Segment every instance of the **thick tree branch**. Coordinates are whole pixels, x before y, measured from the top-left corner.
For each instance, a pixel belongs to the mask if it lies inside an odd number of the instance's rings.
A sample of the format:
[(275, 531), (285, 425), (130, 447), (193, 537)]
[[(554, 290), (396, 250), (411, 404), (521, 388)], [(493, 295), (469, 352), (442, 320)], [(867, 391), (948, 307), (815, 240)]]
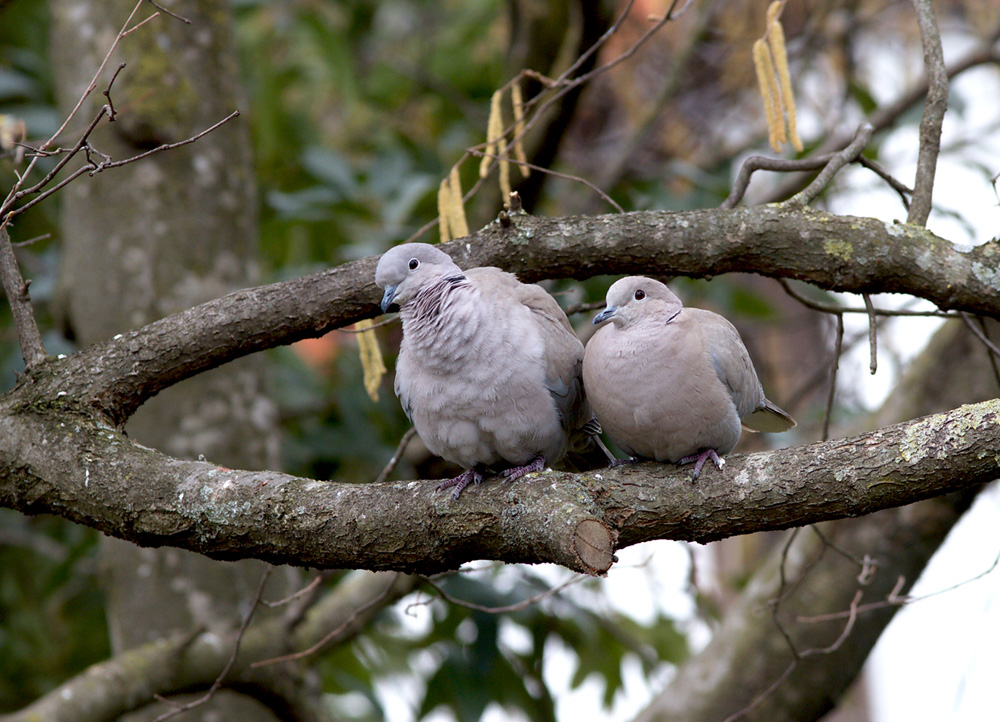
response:
[(467, 561), (486, 558), (512, 562), (552, 562), (595, 575), (610, 568), (614, 549), (657, 538), (705, 541), (758, 531), (788, 528), (823, 520), (862, 515), (1000, 478), (1000, 400), (989, 401), (853, 437), (772, 452), (731, 456), (724, 472), (705, 476), (694, 486), (688, 469), (650, 463), (630, 468), (578, 474), (546, 472), (511, 485), (493, 480), (455, 504), (431, 482), (352, 484), (306, 480), (274, 472), (233, 471), (204, 462), (181, 461), (134, 443), (93, 418), (16, 402), (0, 409), (0, 487), (0, 504), (28, 513), (54, 513), (143, 545), (173, 545), (221, 559), (254, 557), (272, 562), (330, 568), (361, 568), (428, 573), (456, 567)]
[[(918, 227), (779, 205), (682, 213), (640, 212), (604, 216), (547, 218), (513, 214), (507, 226), (495, 223), (466, 238), (443, 246), (461, 266), (496, 265), (518, 273), (523, 280), (592, 276), (607, 273), (640, 273), (702, 277), (747, 270), (778, 278), (793, 278), (837, 291), (907, 293), (927, 299), (941, 307), (1000, 317), (1000, 242), (991, 242), (968, 250)], [(376, 258), (367, 258), (302, 278), (236, 292), (118, 336), (61, 361), (51, 361), (23, 382), (39, 386), (39, 395), (53, 399), (59, 394), (103, 411), (114, 424), (122, 424), (142, 402), (176, 382), (250, 353), (313, 336), (379, 313), (380, 292), (373, 283)]]

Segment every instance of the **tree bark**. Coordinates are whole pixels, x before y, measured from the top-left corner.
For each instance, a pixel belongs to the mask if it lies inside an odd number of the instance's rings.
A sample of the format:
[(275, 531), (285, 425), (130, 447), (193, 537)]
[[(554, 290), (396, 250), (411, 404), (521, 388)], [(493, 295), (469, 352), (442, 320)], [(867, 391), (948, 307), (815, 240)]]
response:
[[(247, 125), (233, 124), (189, 146), (69, 187), (63, 197), (63, 266), (61, 279), (69, 325), (79, 343), (87, 346), (256, 281), (256, 191)], [(123, 42), (108, 72), (125, 62), (109, 96), (117, 109), (116, 122), (101, 126), (90, 139), (95, 148), (116, 159), (189, 137), (244, 104), (227, 2), (176, 3), (170, 7), (191, 20), (190, 25), (165, 16), (138, 29)], [(267, 565), (251, 559), (228, 565), (182, 549), (146, 549), (111, 537), (103, 538), (101, 568), (113, 652), (117, 654), (133, 648), (187, 635), (200, 628), (229, 637), (248, 613)], [(218, 463), (255, 469), (276, 467), (278, 441), (274, 405), (266, 396), (264, 358), (250, 357), (183, 382), (146, 401), (128, 423), (129, 437), (181, 458), (209, 457)], [(62, 0), (52, 3), (54, 61), (61, 109), (67, 114), (87, 86), (134, 1), (124, 0), (101, 4)], [(224, 691), (209, 703), (188, 714), (187, 719), (222, 716), (271, 721), (277, 717), (253, 698)], [(298, 574), (288, 569), (268, 577), (267, 598), (284, 598), (297, 583)], [(165, 710), (157, 703), (137, 717), (152, 718)], [(97, 102), (83, 108), (87, 115), (109, 100), (95, 92)], [(153, 694), (169, 687), (152, 688), (139, 703), (153, 703)], [(162, 672), (169, 675), (178, 665), (168, 663)]]

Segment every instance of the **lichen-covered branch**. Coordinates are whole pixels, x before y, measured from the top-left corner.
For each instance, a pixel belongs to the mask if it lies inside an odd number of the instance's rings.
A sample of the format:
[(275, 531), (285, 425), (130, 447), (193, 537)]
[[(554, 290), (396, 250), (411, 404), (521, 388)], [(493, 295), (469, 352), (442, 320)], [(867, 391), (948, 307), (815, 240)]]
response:
[(731, 456), (723, 472), (705, 475), (694, 486), (689, 470), (650, 462), (630, 468), (575, 474), (550, 471), (509, 484), (494, 479), (457, 502), (434, 490), (435, 483), (418, 481), (359, 484), (313, 481), (271, 471), (250, 472), (225, 469), (206, 462), (181, 461), (134, 443), (94, 416), (75, 415), (57, 407), (40, 410), (32, 403), (4, 406), (0, 415), (0, 504), (28, 513), (54, 513), (142, 545), (173, 545), (220, 559), (259, 558), (270, 562), (328, 568), (358, 568), (428, 573), (451, 569), (476, 558), (529, 563), (552, 562), (590, 574), (602, 574), (611, 566), (614, 549), (652, 539), (708, 540), (866, 514), (1000, 478), (1000, 400), (993, 400), (849, 438), (770, 452)]
[[(470, 236), (443, 246), (461, 266), (496, 265), (515, 272), (526, 282), (547, 278), (581, 278), (610, 273), (638, 273), (702, 277), (747, 270), (777, 278), (793, 278), (837, 291), (907, 293), (932, 301), (940, 307), (1000, 316), (1000, 243), (993, 241), (974, 248), (959, 247), (921, 227), (825, 213), (807, 208), (775, 206), (686, 212), (639, 212), (604, 216), (547, 218), (513, 214), (508, 224), (495, 223)], [(53, 398), (58, 392), (103, 411), (114, 424), (123, 423), (143, 401), (178, 381), (247, 354), (323, 333), (378, 313), (379, 290), (374, 285), (375, 258), (367, 258), (295, 280), (239, 291), (118, 336), (37, 371), (27, 382), (42, 385)]]

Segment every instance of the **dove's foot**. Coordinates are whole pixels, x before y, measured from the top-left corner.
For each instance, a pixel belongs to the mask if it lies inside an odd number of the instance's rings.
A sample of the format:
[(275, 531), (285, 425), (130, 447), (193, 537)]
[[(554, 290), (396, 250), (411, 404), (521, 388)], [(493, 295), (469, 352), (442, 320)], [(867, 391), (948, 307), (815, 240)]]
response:
[(509, 482), (513, 481), (522, 477), (529, 473), (542, 471), (545, 466), (545, 461), (542, 456), (538, 456), (528, 464), (523, 466), (518, 466), (512, 467), (501, 472), (497, 475)]
[(611, 458), (609, 462), (609, 468), (614, 468), (625, 465), (629, 465), (639, 463), (640, 459), (636, 456), (632, 456), (626, 459)]
[(462, 491), (471, 483), (478, 485), (482, 482), (482, 474), (474, 469), (470, 469), (453, 478), (443, 481), (436, 487), (438, 491), (454, 487), (451, 495), (453, 500), (457, 500)]
[(718, 456), (717, 452), (713, 449), (707, 449), (698, 453), (684, 457), (678, 461), (678, 465), (682, 465), (693, 462), (697, 462), (696, 463), (692, 477), (692, 481), (697, 480), (704, 464), (707, 459), (711, 459), (715, 465), (720, 471), (726, 462)]

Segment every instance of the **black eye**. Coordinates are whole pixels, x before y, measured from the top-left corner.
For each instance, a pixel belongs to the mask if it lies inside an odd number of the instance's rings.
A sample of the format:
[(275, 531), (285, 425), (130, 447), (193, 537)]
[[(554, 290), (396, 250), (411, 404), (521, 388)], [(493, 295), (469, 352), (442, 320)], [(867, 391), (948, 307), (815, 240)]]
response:
[(413, 257), (408, 263), (408, 267), (411, 271), (417, 269), (420, 264), (419, 260)]
[(646, 294), (643, 290), (639, 289), (637, 289), (634, 293), (634, 299), (640, 301), (644, 299)]

